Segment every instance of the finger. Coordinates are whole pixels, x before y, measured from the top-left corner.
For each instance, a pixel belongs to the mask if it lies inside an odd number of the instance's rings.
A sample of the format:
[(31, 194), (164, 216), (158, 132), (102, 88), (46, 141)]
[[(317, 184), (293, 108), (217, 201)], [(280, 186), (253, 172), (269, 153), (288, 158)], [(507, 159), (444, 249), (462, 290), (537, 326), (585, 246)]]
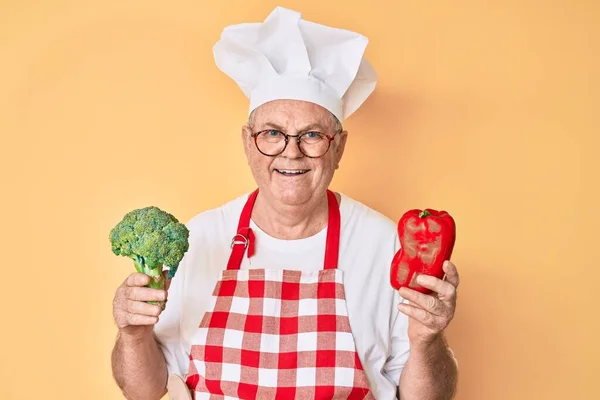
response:
[(155, 325), (158, 321), (158, 315), (135, 314), (131, 313), (126, 310), (122, 309), (116, 309), (114, 314), (116, 324), (120, 329), (124, 328), (128, 326), (137, 325)]
[(443, 269), (446, 274), (445, 278), (447, 282), (451, 283), (455, 288), (459, 286), (460, 280), (459, 275), (456, 267), (453, 263), (448, 260), (444, 262)]
[(435, 329), (436, 324), (436, 320), (434, 315), (419, 307), (411, 304), (402, 303), (398, 304), (399, 311), (400, 311), (408, 316), (413, 318), (431, 329)]
[(450, 282), (444, 281), (433, 276), (421, 274), (417, 278), (417, 283), (421, 286), (425, 288), (429, 289), (438, 294), (438, 298), (443, 301), (448, 301), (454, 299), (456, 292), (456, 288)]
[(128, 300), (125, 306), (126, 311), (131, 314), (135, 314), (147, 316), (159, 316), (162, 310), (160, 306), (138, 301), (134, 301)]
[(158, 316), (137, 314), (132, 314), (125, 310), (121, 309), (116, 309), (114, 314), (116, 324), (120, 329), (125, 328), (128, 326), (137, 325), (155, 325), (158, 321)]
[(129, 318), (129, 325), (155, 325), (158, 321), (158, 317), (154, 316), (150, 316), (137, 314), (132, 314)]
[(403, 298), (420, 307), (427, 311), (431, 312), (432, 314), (440, 316), (444, 314), (445, 308), (443, 303), (433, 296), (424, 294), (414, 290), (406, 287), (401, 287), (399, 293)]
[(135, 287), (142, 287), (148, 285), (150, 282), (150, 277), (147, 275), (140, 273), (133, 273), (126, 279), (125, 284), (126, 286)]
[(127, 297), (129, 300), (140, 301), (161, 301), (165, 300), (167, 296), (167, 292), (164, 290), (155, 289), (143, 287), (133, 287), (128, 290)]

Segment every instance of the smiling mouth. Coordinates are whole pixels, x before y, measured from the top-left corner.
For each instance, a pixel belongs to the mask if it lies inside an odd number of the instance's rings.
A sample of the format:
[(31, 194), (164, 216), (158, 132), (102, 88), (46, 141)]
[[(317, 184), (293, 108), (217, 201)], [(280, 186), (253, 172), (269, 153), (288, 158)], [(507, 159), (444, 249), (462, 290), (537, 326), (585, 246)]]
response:
[(275, 171), (282, 175), (287, 176), (296, 176), (305, 174), (311, 170), (305, 169), (307, 170), (299, 170), (279, 169), (275, 169)]

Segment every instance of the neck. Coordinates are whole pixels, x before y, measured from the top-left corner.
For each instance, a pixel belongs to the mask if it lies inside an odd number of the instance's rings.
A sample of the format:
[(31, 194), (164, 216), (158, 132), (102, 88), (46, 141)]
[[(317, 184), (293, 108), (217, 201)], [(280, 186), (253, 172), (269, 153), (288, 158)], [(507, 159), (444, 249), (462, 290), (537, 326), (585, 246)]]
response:
[(327, 195), (323, 194), (312, 198), (304, 204), (294, 205), (283, 204), (273, 199), (265, 193), (260, 192), (255, 204), (252, 214), (252, 218), (253, 222), (269, 235), (278, 239), (288, 240), (303, 239), (314, 235), (326, 227), (328, 222), (328, 204)]

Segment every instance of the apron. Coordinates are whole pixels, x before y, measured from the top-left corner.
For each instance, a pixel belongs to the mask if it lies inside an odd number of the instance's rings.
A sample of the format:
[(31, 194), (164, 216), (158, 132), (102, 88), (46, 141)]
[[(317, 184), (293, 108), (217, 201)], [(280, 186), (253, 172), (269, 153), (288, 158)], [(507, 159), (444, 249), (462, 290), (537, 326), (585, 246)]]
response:
[(337, 200), (331, 191), (327, 190), (329, 213), (324, 268), (316, 271), (253, 269), (240, 270), (240, 265), (247, 249), (249, 258), (254, 252), (254, 236), (249, 226), (253, 206), (258, 194), (258, 189), (249, 196), (241, 214), (237, 232), (232, 241), (232, 250), (226, 270), (222, 271), (213, 292), (211, 304), (192, 340), (187, 386), (196, 399), (373, 399), (363, 367), (357, 353), (348, 317), (343, 282), (343, 272), (337, 269), (340, 231), (340, 215)]

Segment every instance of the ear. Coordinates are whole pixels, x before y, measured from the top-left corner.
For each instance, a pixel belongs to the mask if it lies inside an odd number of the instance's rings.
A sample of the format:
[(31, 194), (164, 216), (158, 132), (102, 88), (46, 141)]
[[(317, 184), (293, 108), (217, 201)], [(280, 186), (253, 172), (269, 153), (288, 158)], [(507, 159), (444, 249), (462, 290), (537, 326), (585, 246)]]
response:
[(243, 125), (241, 131), (241, 137), (245, 155), (248, 162), (249, 162), (249, 159), (250, 151), (252, 143), (251, 132), (250, 128), (246, 125)]
[(347, 139), (348, 133), (345, 129), (338, 135), (339, 137), (338, 142), (336, 146), (335, 147), (335, 155), (336, 169), (340, 168), (339, 167), (339, 164), (343, 155)]

